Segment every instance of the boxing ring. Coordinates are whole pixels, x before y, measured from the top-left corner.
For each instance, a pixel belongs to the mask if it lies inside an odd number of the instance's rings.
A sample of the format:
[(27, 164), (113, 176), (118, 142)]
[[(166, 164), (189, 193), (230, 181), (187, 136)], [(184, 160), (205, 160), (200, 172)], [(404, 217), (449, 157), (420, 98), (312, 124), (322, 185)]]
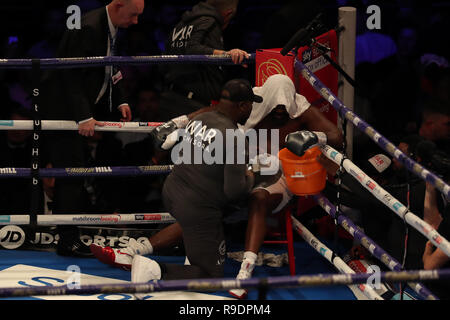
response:
[[(380, 300), (385, 299), (368, 284), (373, 273), (357, 273), (340, 257), (316, 237), (292, 215), (294, 229), (306, 241), (295, 245), (295, 253), (299, 276), (289, 276), (286, 266), (263, 274), (256, 269), (253, 278), (245, 280), (235, 280), (238, 268), (237, 263), (227, 262), (225, 268), (227, 278), (166, 281), (162, 280), (145, 284), (131, 284), (128, 272), (109, 267), (94, 259), (82, 259), (56, 256), (54, 252), (36, 252), (13, 250), (0, 250), (0, 298), (57, 299), (134, 299), (133, 293), (149, 293), (149, 298), (170, 300), (183, 299), (231, 299), (225, 291), (235, 288), (251, 288), (249, 299), (312, 299), (353, 300), (357, 291), (361, 299)], [(339, 209), (321, 194), (313, 198), (330, 216), (390, 270), (376, 275), (381, 282), (406, 283), (417, 299), (438, 300), (420, 281), (450, 279), (450, 270), (420, 270), (408, 271), (402, 270), (401, 264), (365, 234), (347, 217), (339, 213)], [(33, 69), (36, 90), (38, 86), (37, 76), (42, 68), (65, 68), (96, 67), (110, 65), (131, 65), (173, 63), (194, 63), (232, 65), (231, 58), (224, 56), (149, 56), (145, 57), (95, 57), (33, 60), (25, 59), (0, 59), (0, 68)], [(295, 68), (340, 114), (357, 128), (366, 134), (384, 150), (405, 165), (407, 169), (434, 186), (449, 199), (450, 187), (440, 178), (405, 155), (389, 141), (345, 106), (301, 61), (296, 60)], [(0, 215), (0, 225), (5, 226), (99, 225), (146, 224), (174, 223), (174, 218), (167, 212), (153, 213), (115, 214), (38, 215), (35, 205), (28, 215)], [(417, 216), (380, 186), (343, 155), (325, 144), (321, 149), (323, 154), (353, 176), (376, 198), (450, 257), (450, 243), (428, 224)], [(168, 174), (174, 166), (141, 166), (74, 168), (38, 168), (39, 158), (34, 154), (32, 168), (0, 168), (0, 178), (27, 178), (35, 181), (45, 177), (69, 178), (74, 177), (132, 177)], [(39, 136), (43, 130), (77, 130), (77, 123), (70, 121), (52, 121), (39, 119), (38, 94), (34, 95), (35, 120), (0, 120), (0, 130), (33, 130), (33, 148), (39, 148)], [(159, 122), (105, 122), (105, 126), (95, 129), (100, 131), (149, 133)], [(184, 263), (184, 257), (152, 257), (157, 261)], [(307, 266), (302, 260), (306, 257), (312, 258)], [(244, 64), (254, 62), (253, 54)], [(330, 262), (325, 268), (324, 261)]]

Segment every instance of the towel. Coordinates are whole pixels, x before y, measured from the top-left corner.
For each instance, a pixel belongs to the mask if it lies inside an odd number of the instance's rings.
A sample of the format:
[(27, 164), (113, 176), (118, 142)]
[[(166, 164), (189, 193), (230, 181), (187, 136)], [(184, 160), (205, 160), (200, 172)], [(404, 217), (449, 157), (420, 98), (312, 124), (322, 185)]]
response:
[(310, 107), (310, 104), (304, 96), (296, 93), (294, 84), (288, 76), (280, 74), (276, 74), (269, 77), (261, 87), (254, 87), (253, 90), (255, 94), (263, 97), (264, 101), (261, 103), (253, 103), (252, 111), (246, 123), (239, 127), (245, 132), (249, 129), (253, 128), (273, 110), (278, 105), (285, 105), (291, 119), (297, 118)]
[[(255, 263), (257, 266), (266, 265), (272, 267), (281, 267), (285, 264), (288, 264), (288, 255), (289, 254), (285, 253), (279, 255), (268, 253), (258, 252), (258, 255), (256, 260)], [(244, 251), (239, 251), (237, 252), (228, 252), (227, 254), (228, 258), (232, 259), (236, 261), (241, 262), (243, 261)]]

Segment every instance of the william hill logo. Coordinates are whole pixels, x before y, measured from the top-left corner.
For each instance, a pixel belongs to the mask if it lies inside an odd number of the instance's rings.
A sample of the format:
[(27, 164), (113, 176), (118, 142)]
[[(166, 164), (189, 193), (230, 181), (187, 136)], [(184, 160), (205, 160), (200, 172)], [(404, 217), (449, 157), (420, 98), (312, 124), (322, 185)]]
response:
[(16, 169), (14, 168), (0, 168), (0, 174), (17, 174)]
[(69, 174), (80, 174), (99, 173), (111, 173), (113, 172), (111, 167), (94, 167), (92, 168), (66, 168), (66, 172)]

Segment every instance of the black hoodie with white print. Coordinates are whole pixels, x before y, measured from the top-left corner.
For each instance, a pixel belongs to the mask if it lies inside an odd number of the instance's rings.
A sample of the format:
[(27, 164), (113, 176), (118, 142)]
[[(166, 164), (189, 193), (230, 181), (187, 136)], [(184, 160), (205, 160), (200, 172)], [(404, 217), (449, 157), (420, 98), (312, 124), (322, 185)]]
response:
[[(169, 35), (166, 45), (166, 54), (171, 55), (212, 55), (214, 50), (224, 50), (222, 27), (224, 23), (223, 18), (217, 9), (204, 2), (201, 2), (193, 7), (191, 11), (187, 11), (182, 15), (182, 19), (174, 28)], [(172, 84), (186, 92), (192, 91), (196, 100), (203, 101), (218, 100), (225, 78), (222, 67), (216, 65), (198, 64), (185, 64), (181, 65), (169, 65), (165, 74), (167, 83)]]

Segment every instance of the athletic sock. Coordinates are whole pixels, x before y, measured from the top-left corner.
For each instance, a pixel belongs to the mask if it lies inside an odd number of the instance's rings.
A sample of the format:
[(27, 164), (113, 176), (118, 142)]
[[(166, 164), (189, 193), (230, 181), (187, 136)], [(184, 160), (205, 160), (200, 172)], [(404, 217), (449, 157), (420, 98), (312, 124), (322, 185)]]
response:
[(123, 251), (128, 253), (132, 256), (136, 255), (134, 254), (143, 255), (152, 254), (153, 252), (153, 247), (148, 239), (146, 237), (144, 241), (139, 242), (133, 238), (130, 238), (128, 245)]
[(245, 251), (243, 256), (243, 260), (248, 260), (253, 264), (255, 264), (257, 258), (257, 254), (253, 253), (255, 252), (249, 251)]
[(257, 254), (254, 253), (250, 251), (245, 251), (244, 254), (243, 259), (240, 270), (237, 277), (239, 279), (245, 279), (250, 278), (254, 268), (257, 257)]

